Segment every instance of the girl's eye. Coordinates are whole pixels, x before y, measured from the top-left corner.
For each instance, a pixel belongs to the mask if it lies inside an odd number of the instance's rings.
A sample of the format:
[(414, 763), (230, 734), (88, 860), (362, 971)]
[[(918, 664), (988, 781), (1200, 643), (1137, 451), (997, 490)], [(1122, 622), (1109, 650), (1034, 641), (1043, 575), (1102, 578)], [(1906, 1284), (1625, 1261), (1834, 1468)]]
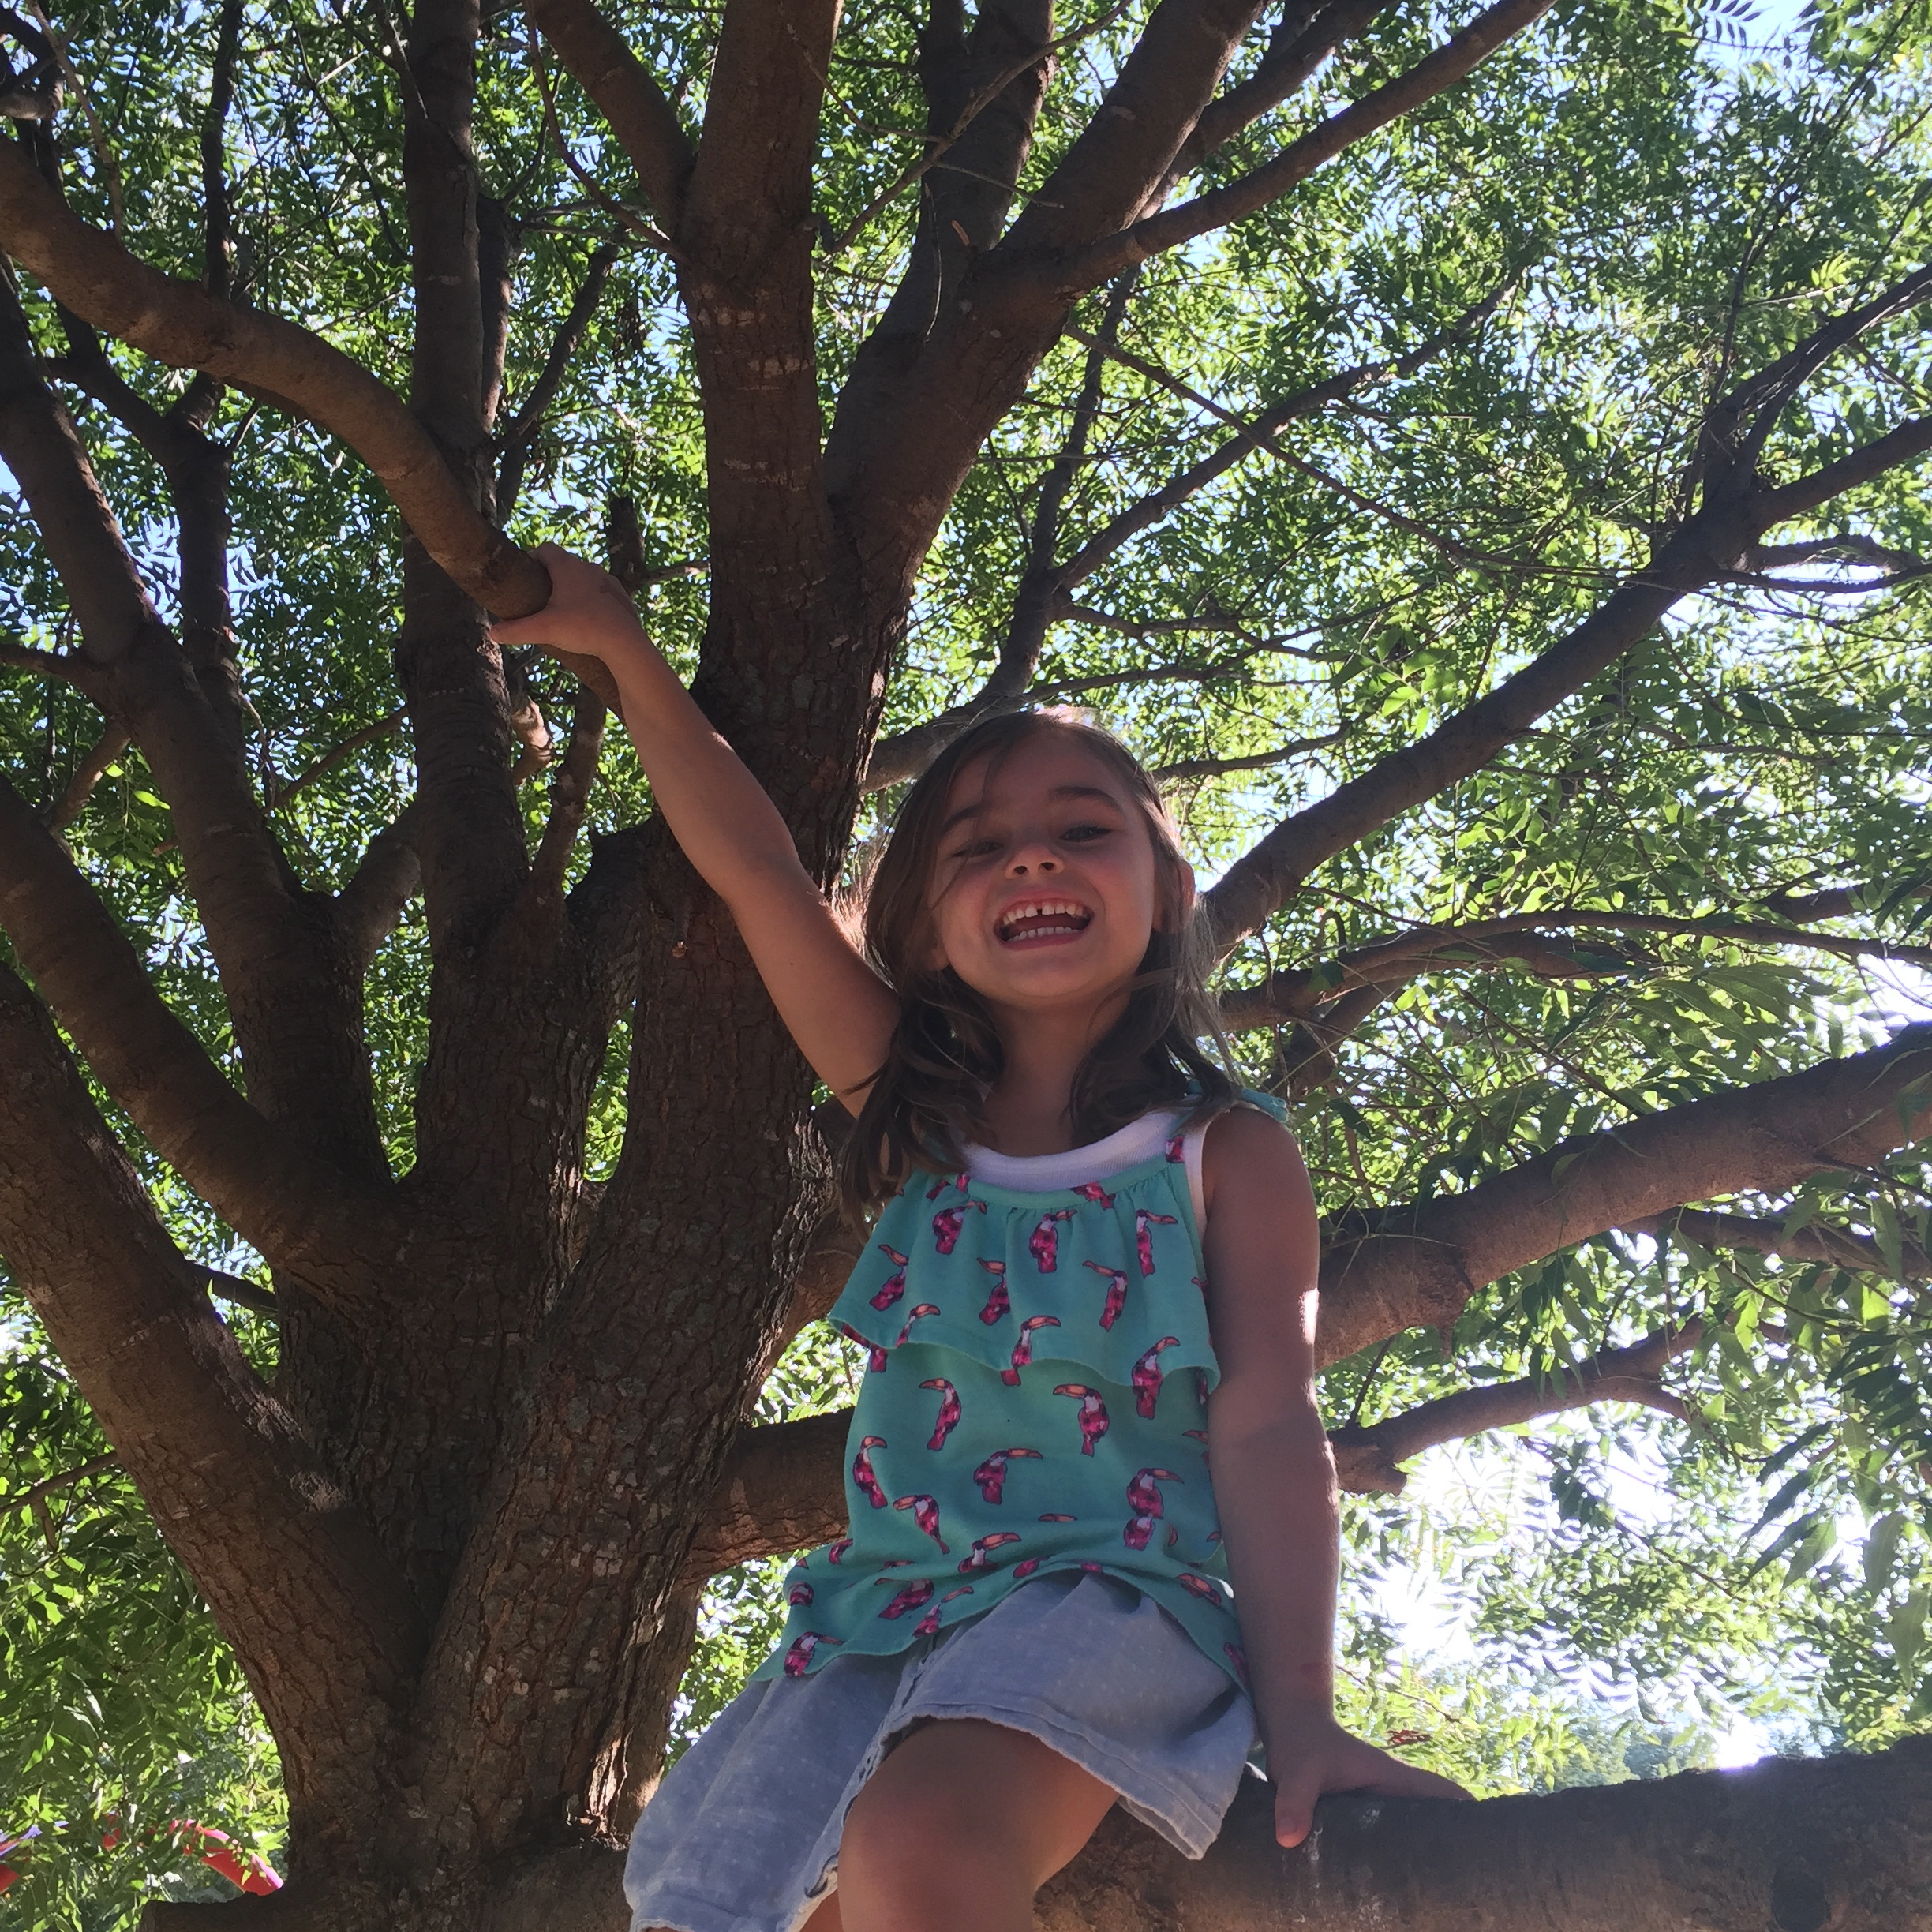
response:
[(982, 838), (972, 841), (958, 848), (951, 856), (954, 859), (963, 860), (984, 856), (998, 849), (998, 841), (990, 839)]
[(1067, 828), (1061, 835), (1063, 839), (1074, 842), (1089, 842), (1110, 835), (1113, 827), (1094, 823), (1083, 823)]

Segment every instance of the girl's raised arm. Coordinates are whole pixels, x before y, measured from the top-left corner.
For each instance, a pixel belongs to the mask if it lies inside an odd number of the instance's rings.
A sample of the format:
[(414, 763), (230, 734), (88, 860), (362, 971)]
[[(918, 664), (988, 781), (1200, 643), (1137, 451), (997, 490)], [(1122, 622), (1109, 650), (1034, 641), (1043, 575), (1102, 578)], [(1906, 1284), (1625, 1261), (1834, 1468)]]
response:
[(778, 1011), (808, 1061), (833, 1091), (856, 1114), (883, 1061), (898, 1017), (898, 1002), (853, 946), (799, 860), (788, 829), (762, 788), (695, 705), (672, 668), (644, 633), (628, 597), (610, 575), (552, 545), (539, 551), (552, 576), (552, 597), (541, 612), (494, 625), (492, 635), (504, 647), (545, 645), (601, 660), (611, 671), (620, 695), (623, 717), (660, 810), (688, 859), (729, 908)]

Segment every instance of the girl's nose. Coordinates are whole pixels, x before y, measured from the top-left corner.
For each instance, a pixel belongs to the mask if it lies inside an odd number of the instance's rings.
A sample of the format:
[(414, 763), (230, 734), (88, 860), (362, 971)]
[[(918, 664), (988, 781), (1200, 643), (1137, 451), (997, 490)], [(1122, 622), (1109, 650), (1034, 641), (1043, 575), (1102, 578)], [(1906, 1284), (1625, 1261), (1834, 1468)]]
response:
[(1042, 843), (1031, 843), (1016, 848), (1008, 863), (1007, 876), (1015, 879), (1053, 874), (1061, 870), (1061, 862), (1049, 847)]

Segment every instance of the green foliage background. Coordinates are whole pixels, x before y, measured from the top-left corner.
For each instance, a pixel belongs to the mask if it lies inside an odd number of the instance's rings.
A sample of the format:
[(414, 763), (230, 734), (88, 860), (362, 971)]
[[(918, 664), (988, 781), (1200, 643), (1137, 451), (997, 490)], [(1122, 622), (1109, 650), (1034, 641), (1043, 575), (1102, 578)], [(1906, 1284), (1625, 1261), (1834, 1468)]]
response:
[[(1173, 788), (1198, 865), (1211, 877), (1282, 814), (1324, 795), (1533, 656), (1584, 615), (1681, 506), (1676, 500), (1698, 411), (1736, 375), (1928, 257), (1932, 12), (1925, 4), (1823, 5), (1769, 24), (1736, 0), (1568, 0), (1461, 88), (1320, 173), (1258, 218), (1148, 266), (1121, 339), (1223, 407), (1246, 414), (1335, 370), (1382, 363), (1496, 298), (1493, 318), (1410, 372), (1293, 425), (1080, 586), (1110, 623), (1056, 625), (1039, 677), (1047, 693), (1085, 702), (1156, 766), (1321, 742), (1261, 768)], [(1754, 1713), (1775, 1735), (1872, 1747), (1932, 1717), (1932, 1350), (1909, 1244), (1926, 1244), (1927, 1170), (1910, 1154), (1781, 1200), (1738, 1204), (1872, 1234), (1900, 1279), (1605, 1237), (1496, 1283), (1451, 1335), (1414, 1334), (1333, 1371), (1330, 1410), (1367, 1422), (1468, 1383), (1541, 1372), (1666, 1320), (1702, 1314), (1708, 1339), (1673, 1381), (1696, 1426), (1616, 1410), (1530, 1428), (1433, 1458), (1414, 1495), (1347, 1510), (1346, 1715), (1483, 1792), (1652, 1773), (1707, 1756), (1712, 1730)], [(1692, 919), (1758, 913), (1780, 888), (1859, 887), (1859, 912), (1833, 930), (1924, 942), (1932, 876), (1924, 580), (1866, 591), (1844, 560), (1706, 593), (1504, 757), (1321, 869), (1229, 966), (1230, 983), (1415, 924), (1593, 908)], [(110, 1469), (22, 1500), (106, 1447), (21, 1301), (6, 1290), (0, 1359), (0, 1830), (47, 1827), (8, 1898), (23, 1926), (109, 1927), (192, 1870), (165, 1838), (192, 1815), (276, 1856), (274, 1757), (227, 1652), (129, 1486)], [(1515, 974), (1466, 957), (1420, 979), (1368, 1019), (1298, 1129), (1331, 1215), (1477, 1184), (1571, 1136), (1769, 1076), (1879, 1037), (1923, 983), (1814, 953), (1681, 937), (1579, 939), (1573, 977)], [(375, 0), (300, 0), (246, 9), (240, 91), (228, 129), (248, 298), (324, 331), (388, 380), (406, 380), (407, 274), (399, 185), (401, 107)], [(236, 447), (234, 580), (265, 788), (282, 788), (396, 704), (395, 514), (352, 458), (308, 426), (230, 397), (218, 420)], [(640, 505), (649, 564), (704, 556), (703, 451), (687, 349), (663, 263), (628, 252), (549, 419), (511, 530), (595, 551), (616, 491)], [(1085, 352), (1056, 350), (970, 477), (928, 564), (887, 730), (970, 695), (994, 657), (1024, 561), (1037, 489), (1059, 450)], [(196, 141), (214, 17), (202, 3), (61, 9), (125, 183), (131, 245), (173, 273), (200, 274)], [(523, 219), (508, 393), (526, 392), (590, 252), (612, 223), (545, 140), (521, 13), (496, 11), (485, 54), (477, 140), (492, 189)], [(68, 837), (159, 979), (218, 1056), (231, 1059), (227, 1020), (164, 808), (129, 753)], [(829, 241), (915, 153), (917, 9), (867, 0), (848, 12), (824, 120), (819, 211)], [(1120, 366), (1069, 496), (1061, 554), (1216, 444), (1211, 415)], [(1838, 359), (1780, 421), (1772, 470), (1810, 469), (1926, 405), (1932, 385), (1922, 309)], [(319, 887), (347, 877), (369, 838), (408, 801), (406, 741), (384, 736), (305, 786), (277, 812), (303, 876)], [(827, 410), (904, 259), (911, 203), (903, 197), (819, 267)], [(1208, 185), (1401, 69), (1467, 9), (1398, 9), (1307, 94), (1218, 155)], [(373, 972), (378, 1092), (399, 1171), (411, 1158), (427, 949), (406, 919)], [(66, 689), (0, 672), (0, 751), (37, 802), (56, 799), (100, 721)], [(687, 1738), (735, 1688), (775, 1628), (762, 1565), (717, 1582), (679, 1723)], [(99, 411), (69, 393), (102, 479), (169, 608), (171, 525), (153, 464)], [(1084, 36), (1061, 60), (1023, 189), (1036, 189), (1146, 20), (1146, 0)], [(0, 496), (0, 630), (53, 649), (67, 637), (59, 589), (13, 495)], [(1856, 534), (1932, 556), (1927, 470), (1900, 471), (1835, 504), (1795, 537)], [(691, 116), (701, 114), (717, 9), (610, 8)], [(841, 1344), (808, 1336), (766, 1391), (769, 1417), (838, 1406), (848, 1382)], [(123, 1120), (189, 1252), (226, 1270), (255, 1263)], [(1417, 1657), (1388, 1618), (1404, 1578), (1435, 1578), (1462, 1661)], [(634, 191), (567, 81), (556, 82), (561, 125), (598, 193)], [(702, 575), (649, 594), (646, 617), (681, 664), (703, 621)], [(592, 813), (599, 828), (633, 822), (649, 802), (627, 747), (614, 740)], [(76, 206), (106, 219), (106, 184), (80, 122), (61, 133)], [(616, 1040), (590, 1139), (593, 1171), (616, 1157), (625, 1041)], [(1256, 1084), (1280, 1077), (1281, 1043), (1265, 1032), (1237, 1043)], [(164, 400), (182, 379), (115, 352), (132, 380)], [(547, 713), (568, 708), (554, 667), (528, 667)], [(272, 1328), (230, 1311), (266, 1373)], [(50, 355), (62, 346), (54, 314), (28, 291)]]

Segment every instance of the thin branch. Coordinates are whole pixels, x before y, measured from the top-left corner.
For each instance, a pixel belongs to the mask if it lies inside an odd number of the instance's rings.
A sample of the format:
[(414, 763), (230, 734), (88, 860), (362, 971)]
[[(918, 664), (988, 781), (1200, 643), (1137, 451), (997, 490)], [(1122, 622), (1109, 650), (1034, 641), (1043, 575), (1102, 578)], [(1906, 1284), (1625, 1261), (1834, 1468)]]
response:
[(100, 689), (99, 679), (92, 676), (88, 660), (77, 653), (55, 653), (39, 651), (24, 646), (0, 643), (0, 665), (41, 677), (58, 680), (92, 695)]
[(1690, 479), (1723, 488), (1738, 477), (1752, 475), (1778, 420), (1808, 379), (1835, 355), (1880, 324), (1932, 299), (1932, 264), (1916, 270), (1858, 308), (1830, 319), (1795, 347), (1735, 387), (1711, 408), (1702, 425)]
[(374, 472), (430, 555), (465, 591), (497, 616), (523, 616), (541, 608), (550, 594), (547, 572), (481, 516), (431, 436), (403, 400), (356, 362), (313, 334), (280, 318), (225, 302), (200, 286), (163, 275), (71, 213), (19, 148), (0, 141), (0, 243), (85, 320), (174, 367), (198, 369), (306, 415), (345, 441)]
[[(1118, 0), (1104, 13), (1055, 38), (1002, 68), (972, 95), (957, 118), (943, 134), (926, 134), (927, 152), (915, 162), (909, 164), (848, 223), (824, 242), (823, 253), (829, 259), (845, 252), (877, 216), (912, 186), (941, 164), (944, 156), (964, 138), (975, 121), (1015, 81), (1070, 47), (1105, 29), (1123, 15), (1132, 0)], [(995, 180), (994, 185), (1009, 190), (1011, 184)]]
[[(1058, 582), (1064, 593), (1081, 583), (1133, 537), (1163, 519), (1171, 511), (1259, 448), (1281, 453), (1269, 439), (1288, 422), (1311, 416), (1376, 382), (1407, 377), (1477, 331), (1495, 312), (1514, 283), (1511, 277), (1431, 338), (1405, 354), (1336, 373), (1293, 393), (1244, 421), (1178, 384), (1187, 398), (1234, 426), (1238, 432), (1210, 454), (1114, 518), (1060, 568)], [(1166, 373), (1136, 358), (1132, 367), (1163, 387), (1177, 386)]]
[(1251, 215), (1282, 196), (1324, 163), (1457, 84), (1500, 45), (1533, 24), (1548, 9), (1552, 0), (1500, 0), (1406, 73), (1361, 99), (1291, 144), (1266, 163), (1233, 182), (1144, 219), (1039, 271), (1063, 294), (1074, 294), (1109, 279), (1127, 267)]
[(1817, 508), (1837, 496), (1932, 450), (1932, 416), (1908, 420), (1865, 446), (1794, 482), (1758, 492), (1757, 499), (1766, 528), (1793, 519)]
[[(1400, 1493), (1406, 1478), (1395, 1466), (1430, 1446), (1604, 1400), (1637, 1402), (1682, 1417), (1687, 1410), (1656, 1379), (1664, 1362), (1694, 1346), (1700, 1332), (1695, 1322), (1547, 1376), (1462, 1391), (1368, 1428), (1344, 1427), (1330, 1432), (1339, 1488), (1352, 1493)], [(852, 1412), (847, 1409), (799, 1421), (750, 1428), (739, 1434), (709, 1515), (691, 1551), (683, 1581), (695, 1583), (739, 1563), (829, 1541), (846, 1529), (842, 1473)]]
[(1785, 1220), (1686, 1208), (1627, 1222), (1623, 1232), (1645, 1234), (1661, 1240), (1679, 1236), (1706, 1249), (1743, 1248), (1760, 1253), (1911, 1281), (1932, 1280), (1932, 1255), (1915, 1241), (1902, 1241), (1896, 1267), (1874, 1239), (1814, 1220), (1788, 1234)]
[(1818, 934), (1755, 921), (1682, 918), (1554, 908), (1546, 912), (1416, 930), (1346, 950), (1320, 969), (1280, 970), (1256, 986), (1234, 989), (1222, 996), (1226, 1024), (1239, 1028), (1304, 1019), (1343, 990), (1372, 987), (1389, 994), (1434, 965), (1455, 970), (1506, 964), (1526, 965), (1541, 977), (1591, 977), (1606, 970), (1627, 971), (1630, 964), (1582, 960), (1545, 945), (1497, 943), (1555, 930), (1616, 931), (1758, 945), (1801, 947), (1851, 960), (1878, 958), (1932, 968), (1932, 949)]
[(561, 897), (570, 857), (585, 815), (603, 745), (607, 708), (593, 692), (579, 689), (574, 706), (568, 743), (552, 788), (550, 812), (534, 862), (526, 893), (532, 897)]
[(672, 104), (623, 36), (606, 22), (589, 0), (530, 0), (529, 15), (605, 118), (636, 171), (663, 232), (674, 235), (682, 221), (683, 198), (695, 153)]
[(209, 99), (200, 129), (200, 148), (203, 192), (204, 281), (211, 293), (225, 300), (231, 297), (233, 261), (230, 207), (226, 168), (225, 135), (227, 119), (233, 101), (235, 67), (239, 56), (244, 0), (223, 0), (211, 76)]
[[(1324, 485), (1355, 506), (1424, 541), (1460, 565), (1521, 570), (1525, 566), (1518, 560), (1477, 552), (1363, 493), (1279, 444), (1265, 417), (1244, 419), (1155, 364), (1131, 351), (1112, 346), (1106, 353), (1154, 384), (1234, 429), (1237, 435), (1224, 449), (1236, 455), (1252, 447), (1262, 449), (1298, 473)], [(1348, 388), (1331, 394), (1345, 378), (1335, 378), (1318, 387), (1323, 392), (1317, 404), (1309, 391), (1295, 399), (1294, 415), (1309, 414), (1315, 407), (1342, 398)], [(1351, 372), (1350, 388), (1366, 379), (1367, 372)], [(1075, 339), (1089, 343), (1092, 339), (1076, 328), (1065, 331)], [(1284, 404), (1266, 414), (1287, 421)], [(1163, 507), (1172, 507), (1173, 498)]]
[(274, 786), (266, 802), (270, 810), (280, 811), (301, 792), (350, 760), (358, 751), (393, 734), (406, 721), (406, 707), (400, 707), (354, 733), (305, 768), (294, 780)]
[(1668, 1362), (1694, 1347), (1702, 1337), (1702, 1324), (1694, 1320), (1623, 1348), (1602, 1351), (1580, 1365), (1554, 1366), (1544, 1375), (1459, 1391), (1372, 1425), (1331, 1431), (1340, 1486), (1359, 1492), (1401, 1493), (1406, 1479), (1397, 1465), (1434, 1446), (1608, 1400), (1640, 1404), (1683, 1421), (1690, 1413), (1681, 1399), (1664, 1389), (1658, 1376)]
[(1176, 184), (1201, 162), (1268, 112), (1282, 105), (1310, 78), (1341, 44), (1359, 36), (1387, 3), (1387, 0), (1345, 0), (1344, 5), (1290, 5), (1254, 73), (1208, 103), (1170, 170), (1160, 199), (1164, 201)]
[(39, 0), (28, 0), (29, 8), (53, 51), (62, 75), (80, 105), (88, 128), (92, 148), (110, 204), (112, 233), (119, 237), (125, 230), (125, 195), (122, 176), (101, 121), (86, 87), (73, 62), (63, 35), (51, 21)]
[(1177, 762), (1152, 769), (1150, 774), (1159, 783), (1175, 782), (1268, 768), (1342, 741), (1346, 732), (1339, 728), (1317, 737), (1291, 741), (1264, 752), (1232, 757), (1206, 757)]
[(500, 524), (507, 522), (519, 497), (530, 446), (544, 418), (553, 404), (605, 289), (612, 268), (623, 253), (623, 243), (614, 238), (602, 242), (593, 253), (535, 382), (500, 437), (500, 460), (496, 496), (496, 515)]
[(577, 160), (561, 129), (543, 55), (534, 9), (526, 17), (526, 38), (532, 72), (540, 95), (544, 125), (565, 166), (594, 204), (639, 240), (676, 261), (684, 259), (668, 236), (647, 218), (606, 193)]
[(46, 815), (47, 829), (58, 833), (77, 818), (102, 777), (131, 743), (130, 733), (118, 724), (110, 724), (74, 771), (62, 795)]
[(43, 1518), (44, 1499), (62, 1489), (117, 1465), (119, 1458), (111, 1450), (73, 1468), (32, 1483), (17, 1492), (0, 1495), (0, 1509), (28, 1508)]
[(273, 1292), (249, 1279), (223, 1271), (210, 1268), (204, 1271), (207, 1291), (262, 1315), (279, 1318), (282, 1312), (282, 1305)]

